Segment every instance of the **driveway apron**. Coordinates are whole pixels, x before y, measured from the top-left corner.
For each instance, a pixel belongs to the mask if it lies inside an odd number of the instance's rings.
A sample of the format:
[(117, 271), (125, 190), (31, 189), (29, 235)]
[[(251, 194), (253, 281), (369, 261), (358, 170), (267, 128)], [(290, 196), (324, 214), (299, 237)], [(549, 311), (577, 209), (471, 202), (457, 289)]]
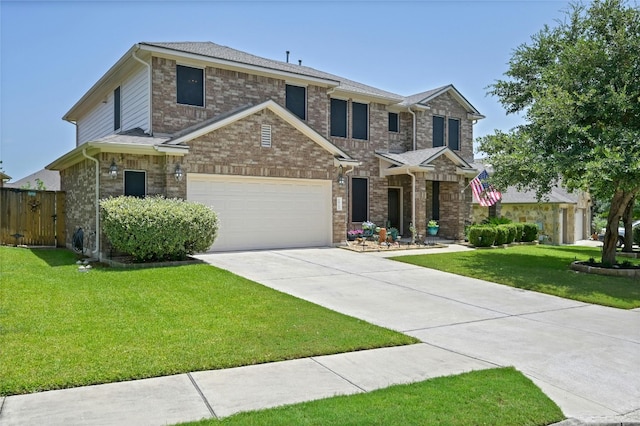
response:
[(264, 285), (357, 318), (411, 335), (432, 346), (447, 350), (457, 357), (463, 356), (501, 366), (514, 366), (526, 375), (557, 403), (568, 417), (596, 420), (601, 418), (640, 421), (640, 310), (627, 311), (587, 304), (397, 262), (381, 257), (339, 249), (299, 249), (267, 251), (205, 254), (198, 257), (213, 265), (248, 278)]

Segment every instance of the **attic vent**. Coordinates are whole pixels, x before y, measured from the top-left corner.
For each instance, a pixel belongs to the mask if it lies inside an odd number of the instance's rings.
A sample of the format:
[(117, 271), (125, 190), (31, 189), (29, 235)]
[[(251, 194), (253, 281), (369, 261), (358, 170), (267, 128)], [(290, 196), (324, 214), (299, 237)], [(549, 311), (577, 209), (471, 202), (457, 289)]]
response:
[(271, 146), (271, 125), (262, 125), (261, 128), (261, 146), (264, 147), (270, 148)]

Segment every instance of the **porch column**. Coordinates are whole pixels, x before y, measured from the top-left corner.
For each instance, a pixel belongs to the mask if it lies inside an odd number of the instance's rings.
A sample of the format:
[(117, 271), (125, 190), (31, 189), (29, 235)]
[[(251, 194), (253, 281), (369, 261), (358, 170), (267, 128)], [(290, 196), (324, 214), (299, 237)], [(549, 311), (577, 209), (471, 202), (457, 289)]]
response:
[(416, 177), (416, 200), (415, 207), (416, 209), (415, 214), (416, 222), (414, 225), (423, 239), (426, 237), (427, 210), (426, 205), (427, 198), (426, 173), (421, 172), (419, 173), (415, 173)]

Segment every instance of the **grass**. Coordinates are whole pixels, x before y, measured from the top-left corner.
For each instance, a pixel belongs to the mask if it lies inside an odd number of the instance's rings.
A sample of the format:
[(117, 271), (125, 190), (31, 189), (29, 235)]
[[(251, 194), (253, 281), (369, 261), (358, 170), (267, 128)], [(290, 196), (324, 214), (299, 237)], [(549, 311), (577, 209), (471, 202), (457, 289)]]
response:
[(511, 367), (472, 372), (456, 376), (438, 378), (412, 384), (395, 386), (368, 393), (348, 396), (342, 396), (259, 411), (240, 413), (221, 420), (211, 419), (188, 424), (201, 426), (214, 425), (413, 425), (480, 425), (507, 426), (546, 425), (563, 420), (564, 416), (559, 408), (528, 379)]
[(78, 272), (74, 253), (64, 250), (34, 250), (0, 247), (0, 396), (174, 374), (191, 371), (215, 369), (380, 347), (415, 343), (415, 339), (326, 309), (265, 287), (226, 271), (205, 264), (151, 269), (124, 269), (96, 268), (87, 273)]
[[(605, 276), (580, 273), (570, 270), (568, 265), (575, 260), (587, 260), (591, 257), (599, 259), (601, 254), (598, 248), (571, 246), (541, 246), (518, 246), (505, 249), (481, 250), (441, 254), (433, 254), (395, 257), (394, 260), (494, 282), (519, 288), (545, 293), (579, 301), (624, 309), (640, 308), (640, 281), (634, 278)], [(639, 260), (628, 259), (635, 264), (640, 264)]]

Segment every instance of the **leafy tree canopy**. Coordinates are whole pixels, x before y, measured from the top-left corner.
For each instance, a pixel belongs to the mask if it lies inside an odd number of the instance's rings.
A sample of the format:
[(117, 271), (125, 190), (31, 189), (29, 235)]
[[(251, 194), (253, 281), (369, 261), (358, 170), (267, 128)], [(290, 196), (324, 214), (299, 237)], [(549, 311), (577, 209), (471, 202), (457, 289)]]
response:
[[(522, 113), (526, 123), (507, 132), (499, 131), (479, 139), (481, 151), (486, 152), (496, 171), (492, 181), (499, 187), (514, 185), (520, 189), (535, 189), (540, 197), (561, 179), (567, 188), (589, 190), (595, 198), (611, 200), (609, 224), (616, 223), (633, 197), (640, 192), (640, 54), (640, 10), (621, 0), (595, 0), (591, 5), (573, 4), (554, 28), (546, 26), (531, 38), (530, 43), (519, 46), (514, 51), (504, 78), (489, 86), (489, 93), (498, 97), (507, 113)], [(605, 252), (608, 247), (605, 236)]]

